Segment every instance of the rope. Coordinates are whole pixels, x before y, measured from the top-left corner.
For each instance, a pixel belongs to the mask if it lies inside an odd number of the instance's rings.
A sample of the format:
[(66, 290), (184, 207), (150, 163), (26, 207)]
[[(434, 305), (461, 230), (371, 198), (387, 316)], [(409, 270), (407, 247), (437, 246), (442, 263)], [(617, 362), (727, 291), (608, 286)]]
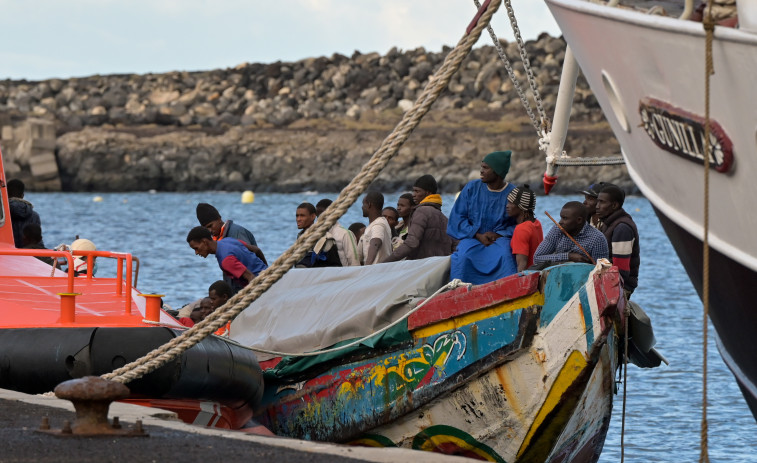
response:
[(262, 272), (243, 289), (205, 319), (172, 340), (141, 358), (107, 374), (102, 378), (125, 383), (137, 379), (165, 364), (196, 344), (232, 319), (247, 307), (285, 274), (336, 222), (358, 198), (397, 152), (428, 111), (433, 103), (447, 86), (451, 78), (479, 38), (482, 31), (489, 23), (493, 14), (498, 10), (501, 2), (497, 0), (490, 3), (472, 30), (460, 39), (457, 45), (447, 56), (442, 65), (431, 78), (411, 109), (408, 110), (390, 135), (386, 137), (379, 148), (347, 187), (343, 189), (336, 201), (322, 214), (321, 219), (312, 226), (285, 252), (268, 268)]
[(533, 97), (541, 120), (541, 129), (545, 132), (549, 132), (549, 124), (536, 83), (534, 75), (530, 65), (530, 61), (523, 42), (512, 5), (510, 0), (504, 0), (512, 28), (518, 47), (530, 87), (533, 93)]
[[(514, 86), (521, 101), (522, 105), (530, 118), (538, 136), (542, 136), (541, 126), (534, 113), (530, 103), (517, 78), (514, 73), (512, 66), (502, 46), (491, 25), (486, 28), (505, 68)], [(477, 0), (473, 0), (477, 8), (480, 8), (480, 2)]]
[(613, 165), (618, 165), (625, 164), (625, 161), (622, 156), (618, 155), (614, 156), (610, 156), (597, 158), (573, 157), (562, 156), (554, 159), (554, 164), (568, 166), (590, 166)]
[(624, 463), (624, 439), (626, 416), (627, 383), (628, 353), (628, 335), (629, 325), (630, 309), (629, 302), (626, 300), (626, 308), (624, 312), (625, 318), (624, 336), (625, 340), (623, 366), (624, 371), (623, 388), (622, 418), (621, 433), (621, 463)]
[(705, 66), (705, 117), (704, 140), (704, 184), (703, 253), (703, 374), (702, 418), (700, 432), (700, 463), (709, 463), (708, 446), (707, 394), (708, 317), (710, 297), (709, 270), (709, 244), (708, 240), (709, 230), (709, 181), (710, 159), (710, 135), (711, 131), (710, 108), (710, 76), (714, 74), (712, 47), (715, 24), (712, 18), (712, 0), (708, 0), (708, 13), (702, 23), (706, 33)]
[(300, 357), (317, 356), (323, 354), (341, 351), (362, 343), (367, 340), (390, 329), (409, 317), (416, 312), (441, 293), (449, 289), (454, 289), (461, 286), (466, 286), (469, 288), (473, 286), (471, 283), (465, 283), (458, 279), (455, 279), (439, 289), (421, 303), (390, 324), (368, 335), (341, 346), (315, 351), (308, 352), (290, 353), (270, 350), (244, 345), (236, 341), (227, 338), (223, 338), (228, 342), (248, 350), (269, 354), (282, 357)]

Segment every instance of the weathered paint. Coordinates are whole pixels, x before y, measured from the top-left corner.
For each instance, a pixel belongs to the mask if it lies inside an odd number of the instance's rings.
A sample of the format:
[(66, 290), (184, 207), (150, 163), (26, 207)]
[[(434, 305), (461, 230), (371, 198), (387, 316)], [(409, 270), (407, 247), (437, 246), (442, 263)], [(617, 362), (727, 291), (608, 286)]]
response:
[[(521, 326), (525, 308), (505, 311), (499, 315), (432, 336), (416, 340), (411, 347), (367, 360), (353, 362), (335, 367), (309, 381), (284, 387), (268, 384), (263, 401), (266, 410), (260, 420), (276, 433), (319, 440), (332, 440), (336, 434), (341, 439), (348, 438), (355, 433), (355, 429), (366, 430), (365, 423), (380, 423), (404, 413), (456, 386), (461, 377), (469, 376), (481, 361), (502, 361), (497, 359), (521, 348), (526, 326)], [(526, 319), (535, 324), (534, 315), (527, 315)]]
[(408, 318), (408, 329), (413, 330), (434, 323), (462, 315), (466, 313), (501, 304), (537, 292), (540, 278), (539, 272), (527, 274), (517, 274), (496, 281), (471, 288), (465, 287), (460, 287), (438, 296), (422, 307)]
[(543, 293), (535, 293), (518, 299), (517, 300), (500, 304), (493, 307), (469, 313), (436, 323), (413, 331), (412, 334), (415, 339), (419, 339), (429, 337), (445, 331), (453, 330), (458, 327), (467, 325), (525, 307), (538, 306), (542, 305), (544, 301)]
[(459, 455), (479, 460), (507, 463), (492, 449), (463, 431), (454, 427), (442, 425), (435, 425), (425, 429), (414, 437), (412, 445), (412, 449)]
[(520, 458), (525, 450), (529, 448), (532, 439), (537, 430), (540, 428), (547, 418), (560, 404), (564, 400), (563, 396), (579, 375), (589, 364), (579, 351), (573, 351), (569, 355), (562, 367), (551, 387), (542, 405), (532, 423), (522, 443), (517, 455)]
[[(508, 307), (513, 301), (461, 315), (452, 324), (435, 323), (415, 331), (416, 340), (408, 349), (335, 367), (295, 387), (280, 389), (263, 400), (269, 403), (264, 417), (277, 433), (323, 440), (347, 442), (364, 437), (370, 441), (455, 453), (495, 461), (593, 461), (600, 452), (611, 410), (617, 342), (610, 317), (603, 323), (601, 313), (611, 316), (617, 313), (605, 306), (619, 290), (619, 281), (609, 268), (567, 264), (545, 271), (541, 307), (524, 307), (535, 295), (517, 298), (519, 309)], [(486, 456), (476, 452), (486, 447)]]

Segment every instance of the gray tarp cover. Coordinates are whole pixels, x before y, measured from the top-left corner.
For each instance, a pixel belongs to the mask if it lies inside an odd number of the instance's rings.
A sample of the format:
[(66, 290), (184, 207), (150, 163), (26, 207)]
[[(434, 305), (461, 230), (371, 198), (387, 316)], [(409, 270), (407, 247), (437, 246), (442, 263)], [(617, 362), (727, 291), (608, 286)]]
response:
[[(366, 336), (396, 320), (409, 311), (422, 298), (429, 296), (449, 281), (450, 257), (435, 257), (420, 260), (404, 261), (360, 267), (338, 267), (291, 270), (231, 323), (231, 339), (248, 346), (289, 353), (307, 352), (327, 347), (344, 340)], [(260, 360), (271, 358), (271, 355), (257, 354)]]

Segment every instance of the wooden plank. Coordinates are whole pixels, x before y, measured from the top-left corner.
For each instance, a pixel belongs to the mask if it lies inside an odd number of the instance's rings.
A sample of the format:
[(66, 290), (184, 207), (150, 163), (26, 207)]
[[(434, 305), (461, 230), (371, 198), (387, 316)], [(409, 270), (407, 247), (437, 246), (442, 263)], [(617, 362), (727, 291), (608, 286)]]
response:
[(471, 289), (461, 287), (438, 296), (408, 318), (408, 329), (411, 330), (477, 310), (485, 308), (511, 300), (528, 295), (538, 290), (540, 275), (539, 271), (528, 274), (518, 274), (493, 282), (482, 285), (475, 286)]

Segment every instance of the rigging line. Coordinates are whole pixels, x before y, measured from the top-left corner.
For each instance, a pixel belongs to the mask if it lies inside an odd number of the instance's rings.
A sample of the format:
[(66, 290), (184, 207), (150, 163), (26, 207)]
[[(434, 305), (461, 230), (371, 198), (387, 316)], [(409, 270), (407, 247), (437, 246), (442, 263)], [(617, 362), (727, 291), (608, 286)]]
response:
[(624, 346), (623, 369), (624, 370), (623, 389), (622, 417), (621, 434), (621, 463), (624, 463), (624, 440), (626, 417), (627, 387), (628, 350), (628, 335), (629, 327), (630, 305), (629, 301), (626, 299), (626, 307), (624, 311)]
[(458, 69), (501, 4), (500, 0), (493, 1), (487, 0), (465, 33), (434, 75), (430, 77), (426, 86), (412, 107), (407, 111), (394, 129), (383, 141), (381, 145), (348, 186), (344, 188), (337, 199), (316, 224), (308, 229), (301, 237), (270, 266), (253, 279), (248, 285), (205, 319), (177, 337), (150, 352), (141, 358), (101, 376), (105, 379), (126, 383), (139, 378), (158, 368), (198, 343), (239, 314), (291, 269), (304, 255), (337, 221), (368, 187), (397, 152), (430, 109), (433, 103), (447, 86), (452, 76)]
[(530, 87), (533, 93), (534, 100), (541, 119), (541, 125), (545, 133), (549, 133), (549, 124), (542, 102), (541, 98), (530, 63), (526, 49), (517, 22), (511, 0), (503, 0), (507, 10), (511, 25), (520, 53), (521, 59), (523, 63)]
[[(490, 23), (487, 29), (494, 45), (520, 99), (523, 107), (527, 113), (537, 133), (537, 138), (542, 136), (540, 124), (535, 115), (526, 94), (522, 88), (520, 83), (515, 74), (509, 59)], [(477, 0), (473, 0), (477, 8), (480, 8), (480, 2)]]
[(702, 290), (703, 308), (703, 355), (702, 416), (700, 430), (700, 463), (709, 463), (708, 442), (707, 397), (708, 393), (707, 388), (708, 320), (710, 297), (709, 269), (710, 265), (709, 241), (709, 178), (711, 143), (710, 137), (711, 131), (710, 108), (710, 76), (714, 74), (713, 53), (713, 40), (715, 25), (712, 16), (712, 0), (708, 0), (708, 10), (703, 20), (703, 27), (706, 33), (705, 48), (705, 71), (704, 75), (705, 91), (705, 116), (704, 139), (704, 182), (703, 207), (704, 211), (703, 224), (703, 286)]

